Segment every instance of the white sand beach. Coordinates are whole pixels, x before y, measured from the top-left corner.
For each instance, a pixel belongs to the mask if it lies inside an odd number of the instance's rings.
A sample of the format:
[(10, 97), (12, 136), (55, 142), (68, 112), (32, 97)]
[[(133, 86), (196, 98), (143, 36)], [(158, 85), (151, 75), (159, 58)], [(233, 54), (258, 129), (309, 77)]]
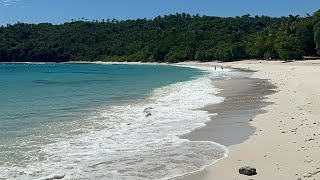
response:
[[(301, 61), (286, 63), (279, 61), (266, 61), (252, 60), (227, 63), (218, 63), (219, 66), (248, 69), (257, 71), (251, 76), (254, 78), (269, 79), (271, 83), (277, 86), (277, 92), (268, 96), (267, 101), (274, 103), (264, 108), (267, 113), (257, 115), (250, 123), (253, 127), (256, 127), (256, 132), (243, 143), (229, 146), (230, 153), (228, 157), (207, 168), (193, 177), (197, 179), (212, 180), (212, 179), (223, 180), (232, 180), (253, 179), (266, 180), (271, 179), (275, 180), (294, 179), (319, 179), (320, 177), (320, 106), (320, 60), (308, 61)], [(244, 166), (251, 166), (257, 168), (257, 175), (249, 177), (239, 174), (238, 169)], [(217, 65), (217, 63), (210, 62), (208, 63), (187, 63), (187, 64), (196, 66), (200, 65), (211, 66)]]

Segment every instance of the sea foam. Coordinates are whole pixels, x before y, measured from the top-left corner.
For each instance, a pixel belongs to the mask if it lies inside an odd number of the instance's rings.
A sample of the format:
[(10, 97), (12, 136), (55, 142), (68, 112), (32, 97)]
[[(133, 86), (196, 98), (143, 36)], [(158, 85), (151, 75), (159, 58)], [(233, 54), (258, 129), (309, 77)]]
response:
[[(205, 122), (209, 121), (212, 114), (198, 109), (207, 105), (222, 102), (224, 98), (216, 96), (218, 89), (213, 88), (211, 78), (220, 77), (225, 71), (213, 71), (209, 68), (201, 68), (208, 73), (203, 76), (190, 81), (178, 83), (154, 90), (146, 100), (135, 103), (110, 107), (100, 108), (100, 112), (95, 114), (84, 121), (87, 125), (87, 129), (80, 129), (81, 133), (70, 138), (62, 138), (57, 142), (41, 146), (39, 152), (42, 158), (23, 167), (0, 166), (0, 178), (12, 179), (42, 179), (55, 176), (65, 176), (64, 179), (163, 179), (167, 179), (195, 172), (227, 156), (228, 150), (223, 146), (213, 142), (194, 142), (177, 137), (200, 127), (205, 126)], [(93, 129), (92, 124), (100, 127)]]

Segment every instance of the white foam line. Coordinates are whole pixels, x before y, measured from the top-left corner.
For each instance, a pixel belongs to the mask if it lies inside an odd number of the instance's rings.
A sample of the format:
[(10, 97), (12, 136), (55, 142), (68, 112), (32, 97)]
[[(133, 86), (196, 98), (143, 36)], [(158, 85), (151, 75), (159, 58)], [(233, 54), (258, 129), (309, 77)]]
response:
[[(201, 168), (195, 171), (190, 172), (182, 175), (169, 177), (170, 178), (166, 178), (163, 180), (167, 180), (174, 179), (184, 177), (192, 174), (200, 172), (209, 167), (215, 164), (221, 160), (227, 158), (229, 153), (229, 149), (225, 146), (221, 144), (214, 142), (210, 141), (192, 141), (194, 142), (202, 142), (211, 143), (223, 149), (224, 149), (225, 152), (223, 157), (219, 159), (215, 160), (210, 164), (202, 166)], [(226, 72), (230, 72), (230, 69), (222, 69), (214, 70), (214, 67), (210, 66), (206, 66), (192, 65), (178, 64), (180, 65), (174, 65), (172, 66), (185, 67), (197, 69), (211, 73), (218, 71)], [(191, 130), (189, 132), (178, 136), (183, 136), (183, 135), (191, 133), (196, 130), (205, 127), (207, 122), (211, 121), (211, 118), (210, 120), (203, 122), (206, 123), (202, 126), (197, 127), (199, 128), (195, 128)], [(219, 92), (220, 90), (222, 90), (217, 88)], [(189, 140), (189, 139), (187, 140), (191, 142), (193, 142)], [(219, 103), (221, 103), (220, 101)]]
[(224, 149), (225, 152), (223, 157), (219, 159), (214, 160), (213, 162), (207, 165), (202, 166), (200, 169), (187, 173), (182, 175), (174, 176), (163, 179), (164, 180), (173, 180), (179, 178), (186, 177), (186, 176), (194, 174), (202, 171), (206, 169), (206, 168), (211, 166), (215, 164), (221, 160), (222, 160), (228, 157), (229, 151), (230, 150), (226, 147), (218, 143), (217, 143), (210, 141), (192, 141), (195, 142), (202, 142), (211, 143), (223, 149)]

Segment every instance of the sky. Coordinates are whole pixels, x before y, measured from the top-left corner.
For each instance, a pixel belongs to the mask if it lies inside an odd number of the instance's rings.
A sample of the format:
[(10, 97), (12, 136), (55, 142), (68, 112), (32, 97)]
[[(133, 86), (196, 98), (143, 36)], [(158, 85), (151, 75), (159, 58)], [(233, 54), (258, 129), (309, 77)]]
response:
[(241, 16), (245, 14), (249, 14), (253, 16), (258, 15), (266, 15), (274, 17), (287, 16), (290, 14), (304, 16), (308, 13), (312, 13), (320, 9), (320, 0), (0, 0), (0, 24), (12, 24), (18, 22), (33, 23), (50, 22), (48, 23), (59, 24), (83, 17), (90, 20), (115, 19), (121, 20), (143, 18), (151, 19), (159, 15), (165, 15), (185, 12), (193, 15), (198, 14), (202, 15), (228, 17)]

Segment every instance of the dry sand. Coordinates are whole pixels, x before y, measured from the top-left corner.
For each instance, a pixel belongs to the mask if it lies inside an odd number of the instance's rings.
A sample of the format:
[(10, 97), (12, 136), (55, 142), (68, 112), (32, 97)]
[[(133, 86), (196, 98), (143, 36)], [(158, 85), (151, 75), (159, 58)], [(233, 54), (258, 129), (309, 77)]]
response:
[[(265, 101), (273, 103), (262, 109), (267, 112), (256, 116), (249, 124), (257, 129), (247, 140), (242, 143), (228, 146), (230, 152), (228, 157), (209, 167), (200, 173), (192, 176), (192, 179), (199, 180), (245, 180), (251, 179), (264, 180), (285, 180), (308, 179), (320, 179), (320, 61), (305, 61), (285, 63), (278, 61), (243, 61), (219, 64), (220, 65), (236, 68), (250, 69), (258, 71), (252, 74), (253, 78), (269, 79), (271, 83), (277, 86), (277, 92), (268, 96)], [(252, 166), (256, 168), (258, 175), (249, 177), (239, 174), (238, 169), (244, 166)], [(185, 64), (196, 66), (213, 66), (218, 63), (187, 63)]]

